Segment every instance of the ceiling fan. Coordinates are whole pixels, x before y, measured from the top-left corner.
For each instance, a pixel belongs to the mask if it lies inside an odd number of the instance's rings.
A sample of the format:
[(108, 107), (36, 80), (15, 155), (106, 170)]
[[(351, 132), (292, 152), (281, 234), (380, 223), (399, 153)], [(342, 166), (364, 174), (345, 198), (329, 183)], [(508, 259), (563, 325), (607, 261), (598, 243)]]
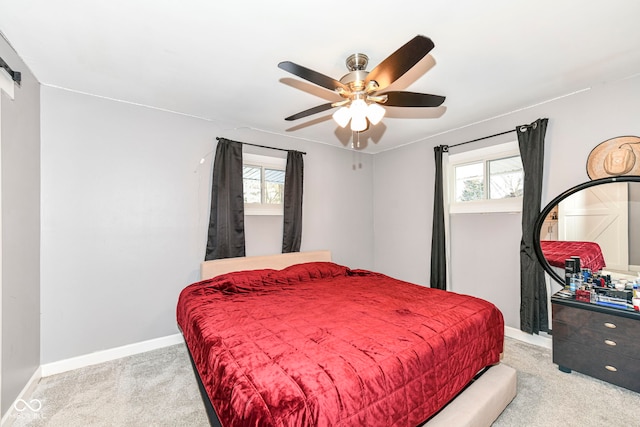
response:
[(427, 37), (418, 35), (405, 44), (385, 59), (371, 71), (366, 71), (368, 57), (361, 53), (350, 55), (345, 62), (349, 72), (338, 81), (320, 73), (289, 61), (279, 62), (278, 67), (310, 82), (335, 92), (344, 99), (338, 101), (319, 105), (285, 118), (289, 122), (337, 107), (341, 107), (333, 113), (333, 118), (341, 127), (345, 127), (351, 121), (351, 130), (358, 132), (366, 130), (370, 124), (374, 125), (380, 122), (385, 113), (385, 109), (381, 105), (397, 107), (439, 107), (444, 101), (446, 97), (435, 95), (403, 91), (393, 91), (381, 92), (407, 72), (433, 49), (434, 43)]

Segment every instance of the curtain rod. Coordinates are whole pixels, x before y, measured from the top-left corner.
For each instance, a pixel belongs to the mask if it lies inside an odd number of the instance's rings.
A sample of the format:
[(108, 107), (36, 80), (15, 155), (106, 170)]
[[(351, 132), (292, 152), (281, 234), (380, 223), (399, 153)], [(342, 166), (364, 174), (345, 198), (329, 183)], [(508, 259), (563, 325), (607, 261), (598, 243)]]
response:
[[(291, 150), (274, 147), (272, 147), (256, 144), (244, 142), (236, 141), (244, 145), (248, 145), (256, 147), (264, 148), (269, 149), (283, 151), (287, 152), (292, 151), (296, 151), (298, 150)], [(308, 154), (306, 152), (302, 152), (298, 151), (302, 154), (304, 155)], [(216, 140), (220, 140), (221, 138), (216, 136)]]
[(487, 136), (479, 138), (464, 142), (451, 145), (444, 145), (445, 149), (444, 151), (448, 151), (449, 148), (467, 144), (487, 139), (499, 136), (513, 132), (516, 132), (519, 128), (522, 133), (526, 129), (531, 128), (535, 129), (537, 126), (537, 121), (527, 125), (521, 125), (513, 129), (502, 132)]
[(516, 130), (516, 129), (506, 131), (487, 136), (468, 141), (451, 145), (446, 146), (448, 150), (448, 148), (454, 147), (471, 143), (491, 138), (517, 131)]
[(0, 59), (0, 67), (6, 70), (6, 71), (11, 77), (13, 81), (20, 85), (21, 81), (21, 73), (19, 72), (13, 71), (5, 61), (1, 58)]

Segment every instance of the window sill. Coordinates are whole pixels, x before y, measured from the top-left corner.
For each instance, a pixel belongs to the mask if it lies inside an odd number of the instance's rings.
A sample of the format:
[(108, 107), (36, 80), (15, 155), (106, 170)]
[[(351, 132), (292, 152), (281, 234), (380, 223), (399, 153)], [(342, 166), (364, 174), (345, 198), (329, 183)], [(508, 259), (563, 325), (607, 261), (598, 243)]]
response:
[(244, 211), (245, 216), (283, 216), (283, 214), (282, 210), (262, 209), (245, 209), (245, 213)]
[(452, 203), (449, 207), (449, 212), (452, 214), (486, 213), (518, 213), (522, 212), (522, 197), (517, 198), (486, 201), (486, 200), (459, 203)]

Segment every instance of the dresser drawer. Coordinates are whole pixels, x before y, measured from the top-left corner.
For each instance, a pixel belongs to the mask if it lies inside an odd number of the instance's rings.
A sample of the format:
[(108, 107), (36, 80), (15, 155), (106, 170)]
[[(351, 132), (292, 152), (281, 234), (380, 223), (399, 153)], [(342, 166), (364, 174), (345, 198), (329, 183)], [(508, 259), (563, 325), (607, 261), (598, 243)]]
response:
[(636, 342), (640, 342), (640, 322), (637, 320), (594, 311), (571, 307), (558, 304), (552, 304), (552, 316), (554, 323), (553, 329), (555, 334), (555, 321), (581, 328), (585, 328), (604, 333), (608, 336), (612, 336), (626, 339)]
[(582, 344), (575, 341), (569, 341), (558, 339), (554, 335), (553, 348), (553, 362), (561, 366), (567, 367), (582, 373), (640, 393), (640, 359), (632, 358), (622, 354), (594, 348), (594, 346)]
[(633, 339), (621, 331), (617, 330), (611, 330), (605, 327), (597, 329), (593, 329), (569, 324), (554, 320), (553, 325), (553, 334), (554, 340), (557, 339), (581, 344), (597, 350), (608, 351), (617, 354), (625, 355), (631, 358), (637, 358), (640, 365), (640, 340)]

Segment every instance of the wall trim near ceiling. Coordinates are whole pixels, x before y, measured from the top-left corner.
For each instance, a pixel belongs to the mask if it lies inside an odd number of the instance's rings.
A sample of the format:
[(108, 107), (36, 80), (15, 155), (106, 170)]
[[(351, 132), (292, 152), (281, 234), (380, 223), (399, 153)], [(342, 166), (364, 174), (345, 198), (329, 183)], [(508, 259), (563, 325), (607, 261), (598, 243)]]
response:
[[(401, 145), (381, 151), (375, 154), (396, 149), (416, 143), (421, 142), (447, 134), (493, 120), (530, 109), (568, 97), (592, 90), (591, 86), (581, 89), (565, 94), (520, 108), (504, 113), (464, 125), (427, 136), (427, 137), (405, 143)], [(637, 73), (620, 80), (624, 80), (634, 77), (640, 73)]]

